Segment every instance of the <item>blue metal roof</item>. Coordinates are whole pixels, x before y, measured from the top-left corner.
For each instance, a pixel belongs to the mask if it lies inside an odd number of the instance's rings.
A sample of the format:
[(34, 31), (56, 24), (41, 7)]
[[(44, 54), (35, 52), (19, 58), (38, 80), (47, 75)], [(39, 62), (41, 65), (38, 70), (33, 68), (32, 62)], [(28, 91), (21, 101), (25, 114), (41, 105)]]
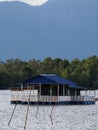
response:
[(59, 83), (62, 84), (67, 84), (73, 85), (77, 84), (71, 81), (67, 80), (66, 79), (53, 74), (41, 74), (41, 76), (43, 76), (49, 79), (54, 81), (59, 84)]
[(32, 78), (28, 79), (23, 82), (25, 84), (56, 84), (69, 85), (69, 87), (76, 88), (82, 88), (78, 86), (77, 85), (77, 84), (71, 81), (67, 80), (66, 79), (53, 74), (42, 74), (38, 75)]

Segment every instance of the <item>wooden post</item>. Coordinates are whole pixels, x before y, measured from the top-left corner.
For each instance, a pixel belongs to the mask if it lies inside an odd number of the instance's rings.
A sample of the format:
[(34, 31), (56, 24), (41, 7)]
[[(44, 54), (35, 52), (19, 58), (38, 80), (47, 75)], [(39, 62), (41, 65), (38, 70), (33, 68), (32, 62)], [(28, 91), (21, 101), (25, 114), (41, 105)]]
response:
[(40, 83), (39, 92), (40, 97), (41, 95), (41, 85)]
[(51, 103), (52, 99), (52, 85), (51, 83), (50, 90), (50, 99), (49, 97), (48, 102), (50, 101)]
[(54, 104), (53, 106), (50, 114), (51, 124), (53, 125), (52, 112), (53, 114)]
[(37, 109), (35, 117), (37, 118), (39, 107), (39, 101), (41, 93), (41, 84), (39, 85), (40, 89), (39, 87), (38, 99), (38, 102)]
[(33, 85), (33, 97), (34, 95), (34, 83)]
[(63, 96), (65, 96), (65, 85), (63, 85)]
[(25, 121), (24, 130), (26, 130), (27, 121), (28, 117), (29, 107), (30, 98), (31, 94), (31, 87), (30, 89), (30, 94), (28, 100), (27, 108), (26, 117)]
[(68, 96), (70, 96), (70, 88), (68, 88)]
[(77, 96), (77, 90), (75, 88), (75, 96)]
[(21, 90), (23, 90), (23, 84), (21, 82)]
[[(8, 123), (8, 127), (9, 126), (13, 117), (17, 104), (18, 103), (15, 103), (14, 108), (11, 115), (10, 119)], [(18, 92), (18, 88), (17, 90), (17, 101), (19, 97)]]
[(13, 117), (17, 104), (15, 104), (14, 108), (11, 115), (10, 119), (8, 123), (8, 127), (9, 126)]
[(50, 96), (52, 96), (52, 83), (51, 85), (50, 92)]
[(75, 89), (75, 100), (76, 102), (78, 98), (77, 97), (77, 89)]
[(58, 83), (58, 88), (57, 92), (58, 100), (59, 102), (59, 85)]

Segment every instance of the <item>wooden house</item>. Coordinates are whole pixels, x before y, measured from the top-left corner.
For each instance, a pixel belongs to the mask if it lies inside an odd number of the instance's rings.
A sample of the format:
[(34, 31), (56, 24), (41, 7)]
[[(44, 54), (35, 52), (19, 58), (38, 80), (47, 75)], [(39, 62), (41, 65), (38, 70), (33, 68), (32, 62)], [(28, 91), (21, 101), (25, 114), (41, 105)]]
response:
[(21, 83), (21, 85), (20, 89), (18, 88), (16, 88), (12, 89), (12, 95), (11, 104), (27, 104), (34, 105), (38, 104), (43, 105), (51, 105), (53, 104), (58, 105), (62, 105), (79, 104), (95, 104), (95, 97), (93, 96), (81, 96), (80, 91), (85, 89), (79, 86), (75, 83), (71, 81), (67, 80), (66, 79), (53, 74), (41, 74), (26, 80)]

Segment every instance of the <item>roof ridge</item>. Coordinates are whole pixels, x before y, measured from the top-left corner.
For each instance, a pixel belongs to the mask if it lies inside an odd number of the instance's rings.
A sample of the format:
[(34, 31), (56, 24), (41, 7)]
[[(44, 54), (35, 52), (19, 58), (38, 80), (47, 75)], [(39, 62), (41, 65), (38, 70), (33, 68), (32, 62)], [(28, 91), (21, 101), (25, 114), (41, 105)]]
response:
[(58, 76), (55, 74), (40, 74), (40, 76)]

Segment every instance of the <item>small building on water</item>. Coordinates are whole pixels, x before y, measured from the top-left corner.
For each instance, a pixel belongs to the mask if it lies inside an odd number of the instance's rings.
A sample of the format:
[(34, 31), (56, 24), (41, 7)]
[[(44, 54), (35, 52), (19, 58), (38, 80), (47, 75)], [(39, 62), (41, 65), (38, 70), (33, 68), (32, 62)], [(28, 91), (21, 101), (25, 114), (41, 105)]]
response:
[(19, 88), (14, 88), (10, 91), (12, 92), (11, 104), (24, 104), (37, 105), (35, 104), (44, 105), (51, 105), (53, 104), (58, 105), (62, 105), (79, 104), (95, 104), (95, 96), (93, 95), (94, 96), (81, 95), (81, 90), (85, 90), (85, 89), (79, 86), (75, 83), (71, 81), (67, 80), (66, 79), (53, 74), (41, 74), (26, 80), (21, 83), (21, 87)]

